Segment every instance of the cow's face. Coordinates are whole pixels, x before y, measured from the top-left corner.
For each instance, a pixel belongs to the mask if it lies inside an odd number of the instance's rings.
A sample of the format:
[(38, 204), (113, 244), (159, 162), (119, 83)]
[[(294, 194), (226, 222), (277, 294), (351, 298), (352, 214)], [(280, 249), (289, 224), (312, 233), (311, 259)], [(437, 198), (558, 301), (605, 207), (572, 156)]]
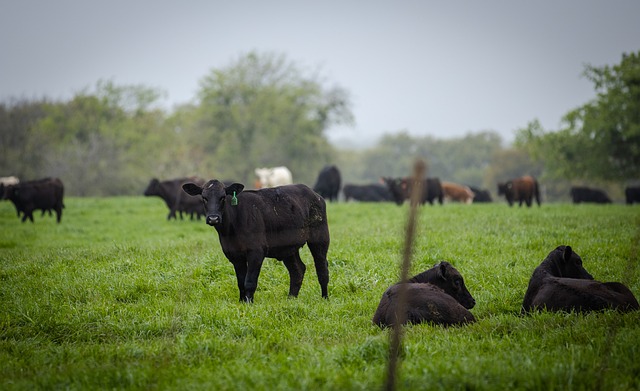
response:
[(461, 275), (452, 265), (444, 261), (435, 266), (437, 269), (438, 277), (433, 283), (455, 299), (463, 306), (468, 309), (475, 307), (475, 300), (466, 287), (463, 279)]
[(556, 263), (560, 272), (559, 277), (593, 280), (593, 276), (583, 267), (581, 258), (577, 253), (573, 252), (571, 246), (560, 246), (556, 249), (558, 254), (561, 254), (561, 259), (557, 260)]
[(195, 184), (191, 183), (184, 184), (182, 187), (187, 194), (194, 196), (200, 195), (203, 201), (207, 225), (216, 226), (223, 222), (224, 209), (227, 203), (232, 201), (232, 197), (238, 195), (244, 188), (243, 184), (235, 183), (226, 188), (223, 183), (217, 180), (210, 180), (201, 187)]

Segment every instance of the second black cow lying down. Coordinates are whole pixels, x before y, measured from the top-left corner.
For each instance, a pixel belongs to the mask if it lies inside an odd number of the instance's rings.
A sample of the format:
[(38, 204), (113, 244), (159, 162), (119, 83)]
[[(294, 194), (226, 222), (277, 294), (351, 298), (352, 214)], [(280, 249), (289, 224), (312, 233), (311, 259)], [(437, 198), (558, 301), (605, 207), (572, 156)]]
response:
[[(476, 321), (474, 315), (468, 310), (474, 307), (475, 301), (467, 289), (459, 272), (448, 262), (443, 261), (432, 268), (411, 278), (405, 285), (406, 289), (406, 312), (405, 323), (432, 323), (446, 326), (453, 325), (459, 325)], [(392, 286), (384, 292), (372, 320), (373, 323), (381, 327), (393, 326), (396, 322), (396, 316), (399, 292), (402, 284), (398, 283)]]
[(633, 294), (626, 286), (618, 282), (596, 282), (583, 266), (581, 257), (573, 251), (570, 246), (559, 246), (548, 254), (545, 259), (534, 271), (529, 283), (522, 305), (522, 313), (544, 309), (551, 311), (569, 311), (585, 312), (609, 309), (616, 309), (622, 311), (639, 310), (640, 306)]

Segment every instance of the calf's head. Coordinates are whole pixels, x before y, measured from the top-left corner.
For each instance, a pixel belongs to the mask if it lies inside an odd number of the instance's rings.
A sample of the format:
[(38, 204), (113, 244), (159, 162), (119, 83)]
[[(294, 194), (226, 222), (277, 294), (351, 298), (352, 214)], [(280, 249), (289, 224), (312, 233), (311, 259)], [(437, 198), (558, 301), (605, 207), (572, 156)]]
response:
[(578, 254), (574, 252), (570, 246), (559, 246), (551, 252), (543, 262), (543, 264), (548, 263), (548, 268), (551, 274), (556, 277), (560, 277), (593, 280), (593, 276), (583, 267), (581, 258)]
[(424, 282), (428, 282), (444, 290), (449, 295), (455, 299), (463, 306), (468, 309), (475, 307), (475, 300), (470, 293), (464, 284), (464, 280), (459, 272), (449, 263), (444, 260), (425, 273), (429, 274), (429, 278)]
[(183, 184), (182, 189), (188, 194), (192, 196), (200, 195), (203, 201), (207, 224), (213, 226), (218, 225), (222, 223), (224, 209), (227, 202), (233, 202), (233, 197), (237, 196), (244, 189), (244, 185), (237, 183), (233, 184), (226, 188), (223, 183), (217, 180), (210, 180), (202, 186), (192, 183)]

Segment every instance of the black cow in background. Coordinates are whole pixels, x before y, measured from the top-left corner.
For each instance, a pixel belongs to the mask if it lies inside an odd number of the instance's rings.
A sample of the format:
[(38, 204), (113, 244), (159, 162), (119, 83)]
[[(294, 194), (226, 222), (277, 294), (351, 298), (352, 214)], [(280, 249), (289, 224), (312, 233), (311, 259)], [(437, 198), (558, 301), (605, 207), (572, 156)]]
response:
[(319, 194), (324, 198), (332, 202), (338, 200), (341, 184), (341, 175), (339, 170), (334, 164), (323, 168), (320, 172), (313, 188), (313, 190)]
[(473, 203), (487, 203), (492, 202), (492, 199), (489, 191), (485, 189), (480, 189), (475, 187), (469, 186), (470, 190), (476, 195), (473, 199)]
[(585, 203), (612, 203), (611, 199), (608, 196), (603, 190), (595, 188), (591, 188), (582, 186), (575, 186), (570, 188), (570, 193), (571, 197), (574, 204)]
[(192, 197), (185, 193), (182, 188), (183, 183), (194, 183), (203, 184), (204, 180), (197, 177), (185, 177), (170, 180), (160, 181), (155, 178), (152, 179), (144, 192), (144, 196), (158, 196), (163, 200), (169, 209), (167, 220), (177, 219), (177, 211), (180, 215), (180, 219), (183, 219), (183, 213), (188, 213), (193, 220), (194, 215), (199, 219), (204, 213), (201, 201), (198, 197)]
[(4, 190), (4, 196), (13, 203), (17, 211), (18, 215), (23, 214), (22, 223), (29, 219), (33, 224), (33, 210), (41, 209), (43, 215), (47, 210), (51, 215), (51, 210), (56, 211), (56, 222), (60, 223), (64, 206), (63, 198), (64, 196), (64, 186), (62, 182), (59, 178), (45, 178), (37, 180), (29, 181), (24, 181), (14, 185), (7, 186)]
[(322, 297), (327, 298), (329, 277), (327, 255), (330, 241), (325, 200), (306, 185), (300, 184), (245, 191), (243, 184), (235, 183), (228, 187), (216, 180), (210, 180), (202, 186), (192, 183), (187, 183), (182, 186), (186, 193), (202, 199), (206, 212), (206, 223), (216, 229), (224, 254), (234, 266), (240, 295), (240, 301), (252, 302), (254, 297), (262, 264), (265, 257), (274, 258), (283, 262), (288, 270), (290, 278), (289, 296), (297, 296), (301, 287), (306, 268), (300, 257), (299, 249), (306, 243), (313, 257), (317, 276), (320, 284)]
[(630, 205), (634, 203), (640, 203), (640, 187), (633, 187), (629, 186), (625, 188), (625, 194), (626, 202), (629, 206)]
[[(402, 205), (406, 199), (410, 199), (412, 188), (413, 179), (409, 177), (395, 178), (383, 177), (382, 179), (389, 189), (397, 205)], [(426, 178), (422, 181), (423, 189), (422, 193), (421, 204), (425, 204), (428, 201), (431, 206), (436, 199), (441, 206), (443, 203), (444, 193), (440, 179), (436, 177), (432, 178)]]
[(536, 201), (539, 207), (540, 204), (539, 184), (535, 178), (529, 175), (513, 179), (512, 179), (504, 183), (498, 183), (498, 195), (504, 195), (509, 205), (512, 206), (514, 202), (518, 202), (520, 207), (524, 201), (529, 208), (532, 204), (533, 197)]
[(393, 202), (394, 199), (387, 186), (379, 183), (373, 183), (371, 184), (358, 185), (354, 184), (345, 184), (343, 188), (343, 194), (346, 201), (354, 200), (364, 202)]

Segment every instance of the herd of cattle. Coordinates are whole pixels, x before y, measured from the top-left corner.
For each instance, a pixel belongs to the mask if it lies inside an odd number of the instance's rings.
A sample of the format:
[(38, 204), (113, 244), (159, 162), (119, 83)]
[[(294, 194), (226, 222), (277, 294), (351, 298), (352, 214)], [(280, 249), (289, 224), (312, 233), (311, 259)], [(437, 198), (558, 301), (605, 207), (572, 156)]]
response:
[[(412, 192), (412, 180), (407, 177), (395, 178), (382, 176), (377, 183), (362, 184), (342, 183), (341, 173), (335, 165), (330, 165), (323, 168), (318, 174), (313, 190), (327, 200), (333, 202), (339, 199), (341, 193), (343, 201), (380, 202), (394, 202), (399, 205), (403, 204)], [(20, 182), (15, 176), (10, 177), (0, 177), (0, 200), (9, 200), (14, 204), (18, 216), (22, 215), (23, 222), (28, 219), (33, 222), (33, 211), (41, 210), (43, 215), (55, 211), (57, 222), (61, 222), (64, 188), (62, 181), (58, 178), (47, 178)], [(182, 190), (182, 185), (190, 182), (202, 185), (206, 180), (196, 177), (185, 177), (166, 180), (152, 179), (144, 192), (144, 196), (158, 196), (164, 201), (169, 210), (167, 219), (183, 219), (185, 214), (192, 219), (200, 219), (204, 214), (201, 203), (197, 198), (188, 195)], [(491, 194), (488, 190), (441, 180), (437, 178), (426, 178), (423, 183), (421, 204), (442, 204), (446, 201), (470, 204), (492, 202)], [(524, 176), (497, 184), (497, 194), (504, 197), (510, 206), (516, 203), (530, 207), (534, 200), (540, 206), (540, 190), (537, 180), (531, 176)], [(270, 188), (292, 184), (293, 180), (290, 170), (283, 166), (270, 168), (255, 168), (256, 180), (254, 184), (255, 189)], [(582, 186), (572, 186), (569, 192), (573, 203), (613, 203), (604, 190)], [(640, 203), (640, 186), (628, 186), (625, 190), (626, 204)], [(234, 181), (223, 181), (227, 186)]]

